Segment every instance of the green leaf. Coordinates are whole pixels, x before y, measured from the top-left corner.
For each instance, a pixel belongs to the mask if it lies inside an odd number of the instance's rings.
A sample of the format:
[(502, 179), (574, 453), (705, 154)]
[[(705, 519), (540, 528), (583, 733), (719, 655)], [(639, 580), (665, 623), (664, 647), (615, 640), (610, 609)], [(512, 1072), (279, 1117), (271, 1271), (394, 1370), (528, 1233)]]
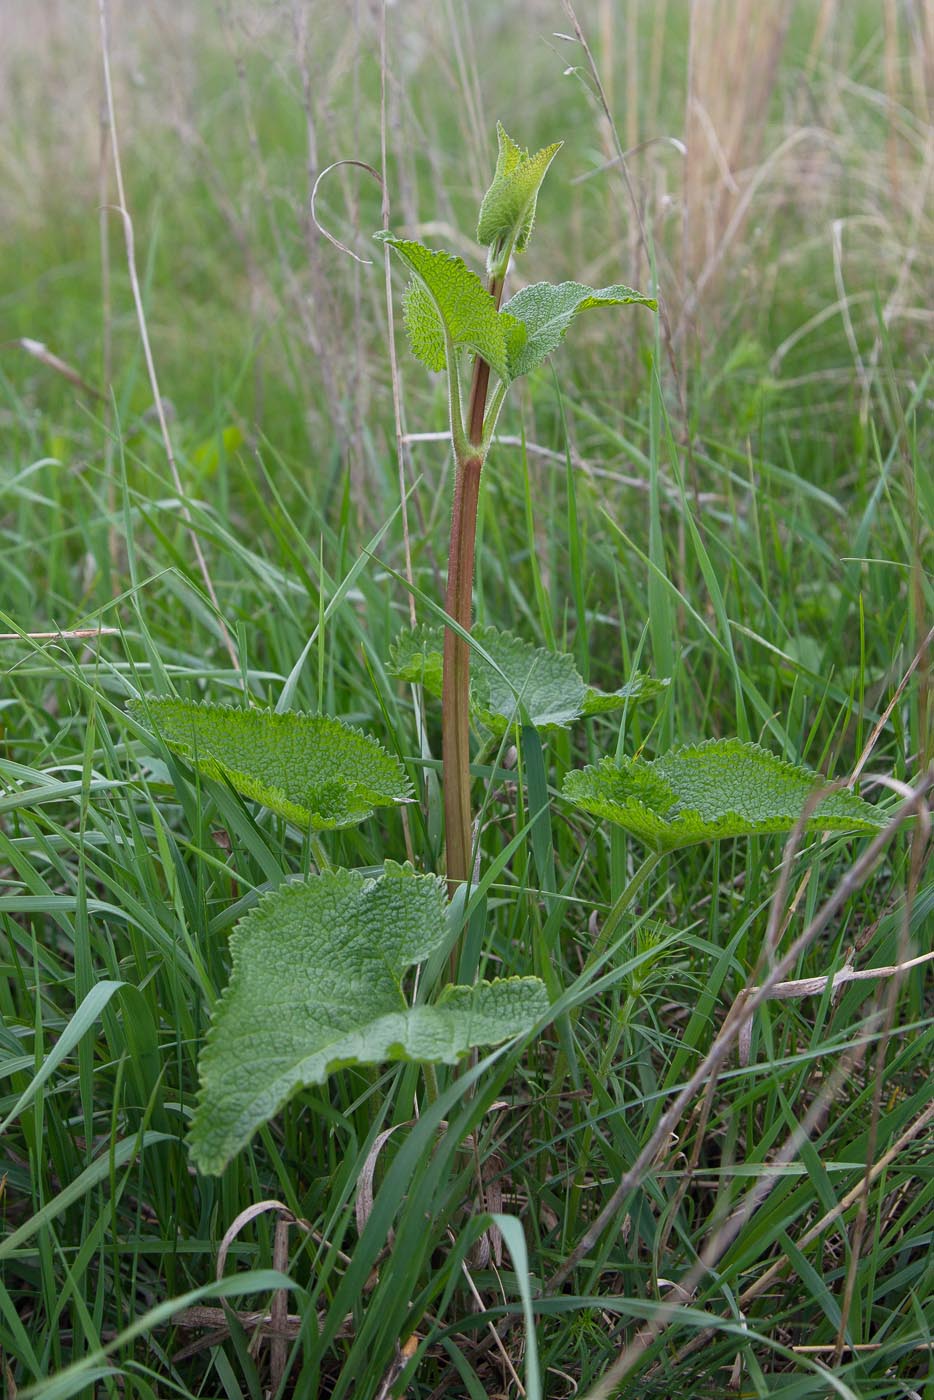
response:
[(520, 290), (504, 305), (502, 314), (508, 314), (526, 326), (526, 340), (512, 356), (510, 368), (513, 379), (526, 374), (541, 364), (561, 343), (573, 319), (581, 312), (590, 308), (629, 304), (643, 305), (655, 310), (657, 302), (624, 285), (613, 285), (597, 290), (576, 282), (569, 281), (558, 284), (536, 283)]
[[(497, 735), (523, 722), (523, 710), (534, 727), (545, 730), (566, 727), (579, 718), (618, 709), (628, 703), (638, 703), (661, 693), (669, 683), (637, 674), (622, 688), (610, 694), (586, 685), (570, 655), (537, 648), (515, 636), (492, 627), (475, 626), (471, 634), (485, 656), (475, 651), (471, 655), (470, 702), (475, 718)], [(424, 626), (399, 634), (390, 649), (389, 670), (402, 680), (423, 684), (432, 695), (442, 694), (443, 629)]]
[(401, 680), (422, 685), (432, 696), (441, 697), (443, 684), (443, 628), (424, 624), (406, 629), (395, 637), (389, 648), (388, 669), (390, 674)]
[(403, 310), (405, 327), (413, 354), (432, 372), (440, 372), (446, 368), (446, 355), (444, 330), (431, 298), (420, 281), (414, 278), (407, 285), (403, 297)]
[(489, 245), (488, 270), (491, 276), (505, 276), (511, 251), (524, 251), (529, 240), (534, 223), (538, 193), (551, 162), (563, 143), (558, 142), (541, 149), (533, 155), (513, 142), (498, 121), (497, 125), (498, 157), (493, 180), (482, 201), (479, 214), (477, 237), (480, 244)]
[[(674, 749), (653, 760), (605, 758), (599, 765), (567, 773), (563, 793), (575, 806), (620, 825), (656, 851), (669, 851), (697, 843), (732, 837), (788, 833), (794, 828), (809, 800), (828, 784), (822, 775), (780, 759), (757, 744), (727, 738)], [(822, 798), (808, 819), (807, 830), (874, 831), (884, 824), (884, 817), (872, 806), (847, 790), (832, 792)]]
[(446, 367), (446, 339), (455, 347), (463, 346), (479, 354), (502, 379), (509, 379), (509, 357), (519, 354), (525, 337), (525, 328), (507, 313), (498, 311), (495, 302), (478, 276), (468, 268), (460, 257), (382, 232), (374, 236), (391, 246), (412, 272), (415, 280), (406, 293), (404, 305), (406, 326), (413, 353), (431, 370), (440, 370)]
[(363, 821), (377, 808), (409, 800), (412, 792), (402, 765), (371, 736), (334, 718), (196, 703), (174, 698), (153, 697), (130, 701), (127, 708), (140, 723), (151, 723), (167, 746), (208, 777), (227, 781), (238, 793), (256, 800), (303, 829), (326, 830)]
[(323, 1082), (331, 1071), (347, 1066), (397, 1060), (454, 1063), (475, 1046), (495, 1044), (527, 1031), (548, 1009), (545, 986), (536, 978), (519, 978), (446, 988), (435, 1004), (409, 1007), (403, 993), (403, 973), (447, 943), (449, 932), (444, 881), (387, 861), (381, 875), (371, 879), (358, 871), (334, 870), (266, 895), (231, 934), (232, 975), (216, 1009), (200, 1065), (201, 1089), (189, 1136), (193, 1159), (200, 1171), (218, 1174), (261, 1124), (271, 1118), (299, 1088)]

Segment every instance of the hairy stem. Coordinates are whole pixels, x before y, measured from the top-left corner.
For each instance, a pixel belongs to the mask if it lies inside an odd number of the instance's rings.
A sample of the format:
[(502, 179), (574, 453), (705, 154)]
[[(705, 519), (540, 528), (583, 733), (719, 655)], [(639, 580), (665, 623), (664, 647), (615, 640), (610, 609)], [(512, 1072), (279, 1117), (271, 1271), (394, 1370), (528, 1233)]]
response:
[(483, 436), (483, 422), (489, 385), (490, 369), (488, 363), (478, 357), (476, 361), (468, 405), (467, 418), (468, 435), (471, 447), (477, 448), (481, 445)]
[[(469, 761), (469, 646), (448, 627), (443, 638), (442, 745), (447, 880), (449, 895), (471, 875), (471, 815)], [(490, 366), (479, 357), (475, 358), (466, 414), (467, 447), (459, 445), (452, 412), (452, 435), (454, 439), (456, 469), (445, 611), (468, 633), (472, 623), (472, 591), (479, 484), (484, 460), (483, 430), (490, 375)], [(489, 289), (498, 307), (502, 298), (504, 279), (492, 279)], [(458, 952), (452, 952), (452, 966)]]
[[(471, 850), (471, 818), (469, 764), (469, 646), (448, 627), (444, 633), (442, 715), (442, 745), (446, 846), (446, 865), (449, 894), (453, 893), (458, 884), (469, 878)], [(476, 454), (457, 464), (445, 610), (466, 631), (470, 630), (472, 614), (472, 589), (477, 511), (482, 458)]]
[(433, 1104), (437, 1101), (439, 1090), (437, 1075), (435, 1065), (429, 1062), (425, 1062), (422, 1066), (427, 1104)]

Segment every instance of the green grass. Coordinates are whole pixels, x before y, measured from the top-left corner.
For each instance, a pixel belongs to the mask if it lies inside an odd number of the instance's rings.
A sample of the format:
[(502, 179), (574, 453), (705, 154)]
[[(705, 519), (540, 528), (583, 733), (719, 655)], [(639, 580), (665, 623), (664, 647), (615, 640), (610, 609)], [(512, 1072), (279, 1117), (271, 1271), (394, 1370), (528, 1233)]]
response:
[[(837, 144), (818, 197), (767, 184), (700, 321), (677, 349), (683, 406), (662, 344), (629, 316), (611, 365), (602, 369), (586, 336), (507, 407), (500, 431), (528, 442), (495, 446), (484, 475), (475, 599), (479, 620), (572, 653), (589, 683), (613, 690), (637, 667), (673, 678), (662, 703), (594, 721), (478, 766), (473, 802), (482, 809), (481, 884), (468, 915), (461, 976), (538, 973), (560, 1006), (545, 1034), (440, 1078), (439, 1101), (424, 1105), (416, 1067), (343, 1072), (294, 1100), (219, 1180), (194, 1176), (183, 1144), (210, 1007), (228, 979), (227, 933), (261, 893), (304, 867), (309, 854), (291, 828), (147, 745), (124, 708), (138, 691), (257, 701), (345, 716), (404, 757), (420, 801), (324, 839), (331, 861), (365, 869), (391, 858), (442, 868), (439, 707), (386, 677), (389, 642), (409, 618), (380, 267), (357, 268), (324, 241), (304, 242), (305, 122), (289, 29), (227, 35), (247, 62), (241, 86), (214, 11), (198, 16), (203, 61), (176, 83), (156, 32), (142, 31), (140, 96), (116, 64), (125, 164), (151, 336), (187, 501), (241, 665), (233, 671), (197, 565), (150, 408), (116, 219), (111, 227), (112, 411), (9, 344), (0, 349), (0, 632), (114, 627), (98, 640), (0, 640), (0, 1122), (0, 1346), (9, 1394), (261, 1397), (278, 1365), (283, 1395), (377, 1397), (410, 1338), (418, 1345), (396, 1395), (518, 1394), (488, 1326), (510, 1318), (501, 1345), (528, 1391), (558, 1397), (591, 1392), (626, 1344), (645, 1342), (620, 1395), (721, 1397), (739, 1357), (741, 1396), (934, 1397), (934, 1161), (929, 1113), (934, 1036), (929, 971), (762, 1006), (743, 1063), (733, 1054), (691, 1101), (610, 1227), (557, 1291), (545, 1290), (703, 1059), (760, 956), (783, 859), (776, 838), (687, 851), (659, 862), (603, 964), (581, 975), (598, 926), (639, 864), (641, 849), (576, 813), (559, 797), (564, 772), (617, 750), (652, 756), (670, 744), (735, 733), (843, 778), (875, 737), (859, 790), (895, 813), (900, 797), (873, 778), (915, 785), (932, 759), (930, 675), (923, 660), (901, 687), (934, 613), (928, 318), (882, 314), (914, 236), (904, 307), (930, 307), (929, 213), (912, 229), (912, 188), (931, 129), (905, 89), (899, 117), (901, 184), (891, 191), (880, 43), (866, 5), (806, 91)], [(3, 339), (37, 338), (98, 384), (103, 325), (95, 172), (56, 155), (55, 133), (20, 131), (4, 160), (44, 158), (42, 199), (4, 219), (0, 304)], [(415, 22), (391, 8), (392, 63), (407, 76), (389, 166), (396, 211), (467, 230), (491, 150), (457, 164), (460, 106), (439, 52), (451, 15), (432, 5)], [(604, 159), (596, 116), (544, 9), (476, 17), (483, 103), (531, 146), (567, 134), (562, 181)], [(889, 965), (931, 947), (934, 888), (921, 828), (904, 827), (798, 962), (794, 978)], [(601, 255), (612, 275), (630, 281), (621, 185), (606, 175), (576, 186), (545, 217), (523, 276), (569, 276)], [(378, 75), (371, 29), (338, 80), (327, 76), (345, 30), (325, 15), (315, 41), (319, 162), (379, 152)], [(286, 1363), (230, 1314), (216, 1332), (182, 1325), (195, 1305), (266, 1310), (273, 1295), (275, 1216), (259, 1214), (230, 1243), (223, 1289), (214, 1284), (220, 1242), (241, 1211), (274, 1197), (304, 1223), (289, 1228)], [(451, 487), (442, 444), (412, 443), (411, 548), (416, 589), (440, 599)], [(866, 838), (809, 840), (790, 866), (788, 948), (865, 853)], [(677, 201), (672, 154), (640, 167), (663, 296), (678, 305), (678, 226), (651, 180)], [(860, 356), (874, 367), (864, 393), (840, 316), (830, 316), (769, 365), (784, 340), (837, 300), (828, 224), (860, 214), (876, 223), (847, 225), (847, 284)], [(347, 176), (360, 213), (349, 218), (338, 171), (322, 187), (322, 218), (357, 249), (379, 222), (379, 193), (363, 174)], [(814, 13), (798, 5), (772, 100), (771, 149), (800, 100)], [(642, 111), (643, 135), (681, 130), (686, 19), (673, 13), (659, 111)], [(408, 429), (442, 429), (444, 396), (399, 345)], [(485, 1210), (522, 1222), (491, 1254)], [(676, 1291), (713, 1240), (716, 1259), (687, 1299)], [(746, 1201), (747, 1219), (719, 1253), (715, 1235)], [(620, 31), (611, 58), (620, 106), (626, 71)], [(645, 1324), (674, 1302), (671, 1325), (653, 1339)], [(251, 98), (259, 150), (249, 140), (243, 98)]]

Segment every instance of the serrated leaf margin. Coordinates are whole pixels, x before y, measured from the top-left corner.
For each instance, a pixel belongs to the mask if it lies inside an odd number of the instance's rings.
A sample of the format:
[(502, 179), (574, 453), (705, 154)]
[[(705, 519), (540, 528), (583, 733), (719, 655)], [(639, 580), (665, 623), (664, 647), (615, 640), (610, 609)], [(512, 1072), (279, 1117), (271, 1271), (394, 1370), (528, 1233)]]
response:
[[(652, 760), (606, 757), (597, 764), (570, 771), (565, 776), (562, 791), (566, 799), (579, 809), (620, 826), (653, 850), (668, 853), (706, 842), (745, 837), (788, 834), (800, 818), (765, 818), (756, 822), (729, 808), (718, 821), (723, 825), (732, 818), (747, 824), (748, 830), (716, 833), (711, 819), (698, 818), (708, 824), (708, 830), (689, 835), (687, 839), (678, 839), (675, 826), (654, 807), (635, 796), (627, 800), (632, 808), (645, 813), (647, 820), (642, 829), (595, 807), (599, 801), (603, 809), (615, 805), (611, 796), (603, 800), (584, 791), (585, 780), (593, 781), (603, 771), (616, 774), (635, 768), (654, 783), (665, 787), (679, 818), (686, 813), (698, 814), (696, 808), (682, 805), (664, 770), (664, 764), (685, 756), (739, 746), (747, 755), (766, 758), (774, 772), (791, 774), (797, 781), (807, 781), (813, 788), (822, 783), (831, 788), (831, 784), (822, 774), (778, 756), (762, 745), (733, 738), (719, 738), (674, 747)], [(854, 803), (862, 803), (864, 815), (821, 817), (819, 804), (808, 820), (807, 830), (847, 832), (872, 832), (884, 824), (883, 814), (873, 815), (875, 808), (850, 793)], [(646, 833), (646, 826), (657, 834), (654, 842)]]
[[(217, 781), (226, 781), (242, 796), (278, 813), (301, 829), (328, 830), (358, 824), (372, 815), (375, 810), (411, 801), (413, 795), (411, 783), (397, 757), (369, 732), (336, 717), (310, 714), (304, 711), (288, 711), (281, 715), (272, 710), (228, 705), (210, 701), (186, 701), (182, 697), (148, 694), (127, 700), (127, 710), (138, 722), (151, 725), (151, 708), (166, 702), (186, 705), (198, 713), (243, 714), (259, 714), (286, 723), (292, 718), (323, 725), (364, 742), (395, 767), (401, 780), (397, 795), (382, 793), (362, 782), (351, 782), (344, 778), (356, 798), (367, 803), (367, 810), (334, 821), (297, 804), (280, 788), (260, 781), (248, 773), (213, 756), (206, 760), (190, 744), (169, 739), (154, 726), (154, 731), (166, 746), (202, 774)], [(340, 781), (341, 775), (336, 775), (334, 782)]]

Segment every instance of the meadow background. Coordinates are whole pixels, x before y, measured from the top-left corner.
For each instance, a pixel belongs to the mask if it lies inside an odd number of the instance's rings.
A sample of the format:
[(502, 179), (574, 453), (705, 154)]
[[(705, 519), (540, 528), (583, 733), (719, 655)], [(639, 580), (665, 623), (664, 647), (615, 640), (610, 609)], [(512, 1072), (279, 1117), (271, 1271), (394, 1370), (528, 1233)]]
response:
[[(113, 106), (140, 292), (173, 460), (160, 427), (134, 303), (103, 83), (98, 6), (73, 0), (0, 8), (0, 1072), (0, 1356), (9, 1396), (518, 1395), (536, 1354), (545, 1396), (934, 1396), (934, 1169), (931, 982), (925, 968), (763, 1008), (748, 1053), (709, 1081), (610, 1231), (526, 1326), (520, 1300), (558, 1269), (699, 1062), (756, 962), (778, 883), (783, 844), (768, 839), (688, 852), (658, 867), (628, 936), (587, 993), (562, 1091), (551, 1095), (557, 1040), (507, 1052), (453, 1094), (445, 1149), (414, 1118), (412, 1072), (344, 1073), (293, 1103), (219, 1181), (194, 1177), (182, 1143), (210, 1006), (226, 979), (226, 934), (251, 901), (301, 864), (295, 835), (161, 756), (126, 722), (124, 700), (150, 689), (275, 704), (290, 677), (294, 706), (352, 718), (407, 758), (421, 799), (404, 824), (394, 815), (333, 837), (332, 859), (365, 868), (389, 856), (441, 868), (438, 710), (385, 676), (388, 643), (427, 596), (442, 596), (451, 481), (443, 441), (445, 392), (406, 352), (394, 273), (398, 374), (389, 359), (379, 185), (351, 164), (314, 181), (334, 161), (385, 162), (391, 227), (480, 263), (475, 210), (492, 173), (497, 118), (526, 146), (566, 141), (541, 197), (536, 235), (509, 284), (566, 278), (658, 289), (663, 314), (597, 315), (507, 403), (481, 492), (477, 616), (574, 655), (585, 678), (612, 690), (638, 665), (673, 680), (663, 706), (559, 736), (548, 750), (554, 863), (525, 839), (522, 783), (478, 773), (490, 890), (485, 957), (510, 973), (550, 968), (569, 987), (634, 858), (623, 836), (592, 830), (554, 797), (564, 771), (623, 745), (628, 753), (733, 733), (845, 780), (894, 811), (934, 758), (929, 635), (933, 609), (934, 6), (930, 0), (579, 0), (574, 18), (558, 0), (155, 3), (107, 5)], [(892, 965), (931, 948), (934, 888), (919, 817), (864, 871), (865, 840), (809, 841), (781, 890), (792, 938), (842, 886), (842, 904), (801, 962), (800, 977)], [(275, 1229), (276, 1211), (246, 1222), (226, 1251), (226, 1271), (285, 1268), (297, 1291), (273, 1295), (257, 1282), (224, 1313), (210, 1291), (222, 1238), (242, 1210), (273, 1197), (306, 1225)], [(484, 1253), (469, 1212), (499, 1208), (522, 1220), (528, 1259)], [(378, 1133), (399, 1126), (376, 1163), (373, 1214), (359, 1214)], [(618, 1391), (600, 1379), (631, 1348)], [(681, 1288), (706, 1247), (711, 1267)], [(489, 1324), (518, 1318), (494, 1346)]]

